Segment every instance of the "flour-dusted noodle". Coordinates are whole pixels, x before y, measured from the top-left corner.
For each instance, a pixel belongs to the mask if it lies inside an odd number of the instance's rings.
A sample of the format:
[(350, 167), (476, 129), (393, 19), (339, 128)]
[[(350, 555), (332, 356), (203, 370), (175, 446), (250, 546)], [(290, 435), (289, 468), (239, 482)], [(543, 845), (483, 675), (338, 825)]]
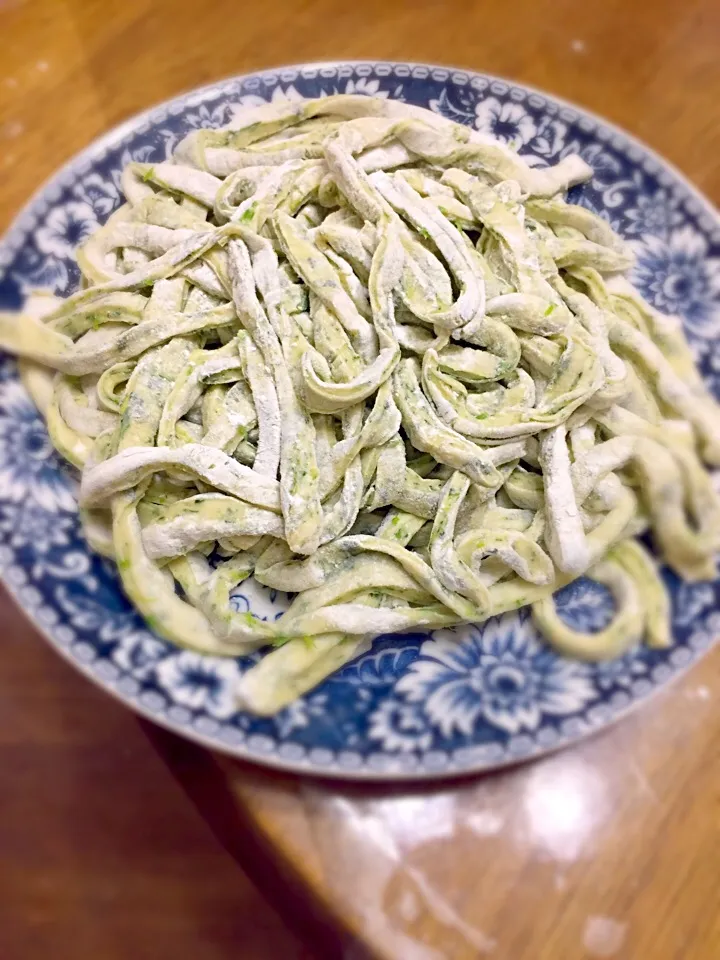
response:
[[(528, 604), (547, 641), (565, 654), (594, 660), (615, 656), (637, 641), (661, 648), (671, 642), (668, 600), (655, 561), (635, 537), (649, 531), (665, 562), (689, 581), (713, 577), (720, 540), (720, 501), (704, 463), (720, 464), (720, 410), (702, 383), (677, 319), (660, 316), (619, 274), (632, 263), (628, 248), (604, 220), (585, 208), (566, 204), (561, 193), (592, 174), (581, 158), (569, 156), (552, 168), (531, 167), (510, 147), (423, 109), (379, 98), (339, 95), (242, 111), (226, 129), (192, 131), (166, 162), (129, 164), (121, 179), (127, 202), (77, 251), (84, 287), (65, 300), (33, 295), (22, 314), (0, 314), (0, 345), (22, 357), (22, 378), (46, 420), (52, 443), (81, 473), (81, 517), (90, 545), (116, 561), (126, 592), (154, 629), (174, 643), (224, 657), (275, 645), (239, 682), (237, 705), (265, 715), (278, 711), (366, 648), (376, 633), (472, 623)], [(554, 608), (553, 593), (583, 572), (609, 587), (617, 606), (609, 625), (592, 635), (570, 630)], [(296, 595), (283, 617), (271, 622), (236, 610), (232, 593), (252, 575), (260, 584)]]

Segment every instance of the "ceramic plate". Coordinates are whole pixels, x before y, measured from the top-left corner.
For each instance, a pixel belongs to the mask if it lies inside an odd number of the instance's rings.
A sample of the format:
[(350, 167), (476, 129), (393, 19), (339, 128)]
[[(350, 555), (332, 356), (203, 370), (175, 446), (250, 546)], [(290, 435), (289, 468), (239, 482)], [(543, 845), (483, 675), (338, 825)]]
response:
[[(458, 630), (379, 638), (368, 652), (273, 719), (259, 719), (235, 709), (232, 687), (255, 658), (217, 659), (178, 649), (153, 635), (124, 598), (112, 565), (88, 551), (78, 524), (75, 477), (52, 450), (42, 422), (17, 379), (15, 362), (0, 358), (0, 566), (7, 588), (55, 648), (90, 678), (132, 708), (188, 738), (247, 759), (302, 772), (358, 778), (444, 775), (486, 770), (553, 749), (603, 727), (683, 671), (709, 647), (720, 628), (719, 583), (684, 585), (668, 572), (666, 579), (672, 597), (675, 646), (663, 652), (639, 648), (612, 662), (591, 666), (558, 656), (546, 648), (523, 610)], [(683, 314), (701, 371), (720, 396), (720, 223), (711, 206), (674, 170), (638, 142), (583, 111), (526, 88), (486, 76), (406, 63), (335, 63), (288, 67), (226, 81), (177, 98), (124, 124), (74, 159), (34, 197), (0, 245), (0, 307), (18, 307), (27, 288), (41, 286), (67, 296), (79, 280), (72, 250), (121, 203), (120, 172), (129, 161), (163, 161), (188, 130), (227, 123), (233, 106), (346, 92), (391, 97), (421, 105), (514, 144), (533, 164), (552, 164), (567, 153), (579, 153), (596, 171), (591, 182), (572, 191), (572, 199), (598, 212), (631, 242), (638, 259), (633, 282), (660, 311)], [(558, 605), (566, 621), (583, 630), (597, 629), (609, 619), (612, 603), (603, 588), (582, 579), (563, 591)], [(287, 598), (269, 589), (244, 587), (234, 600), (238, 608), (275, 619), (287, 605)]]

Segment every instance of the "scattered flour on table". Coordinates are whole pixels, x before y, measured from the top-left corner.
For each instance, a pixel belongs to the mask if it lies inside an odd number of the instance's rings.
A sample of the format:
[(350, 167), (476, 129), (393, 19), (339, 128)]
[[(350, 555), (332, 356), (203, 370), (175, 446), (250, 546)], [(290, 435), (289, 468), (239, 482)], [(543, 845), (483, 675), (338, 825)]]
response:
[(24, 130), (24, 126), (20, 121), (14, 120), (13, 121), (9, 121), (0, 127), (0, 136), (9, 139), (19, 136)]
[(607, 958), (614, 956), (622, 946), (626, 934), (627, 924), (599, 915), (588, 916), (585, 926), (583, 937), (583, 944), (592, 957)]

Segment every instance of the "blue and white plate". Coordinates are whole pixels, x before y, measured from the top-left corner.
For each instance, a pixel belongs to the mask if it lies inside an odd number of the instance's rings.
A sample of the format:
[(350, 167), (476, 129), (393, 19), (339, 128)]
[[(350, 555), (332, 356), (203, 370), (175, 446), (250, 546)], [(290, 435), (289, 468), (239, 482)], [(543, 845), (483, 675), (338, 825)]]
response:
[[(605, 726), (696, 661), (720, 631), (719, 583), (685, 585), (666, 575), (673, 602), (674, 647), (666, 652), (637, 648), (614, 662), (590, 666), (560, 657), (546, 648), (523, 610), (463, 630), (378, 638), (371, 650), (273, 719), (259, 719), (235, 709), (232, 692), (237, 679), (255, 658), (217, 659), (181, 650), (154, 636), (124, 598), (112, 565), (90, 552), (80, 533), (76, 504), (76, 479), (52, 449), (42, 422), (18, 381), (14, 361), (0, 357), (0, 568), (7, 588), (57, 650), (94, 681), (140, 713), (189, 738), (241, 757), (290, 770), (356, 778), (430, 776), (486, 770), (558, 747)], [(579, 153), (596, 171), (591, 183), (573, 191), (573, 199), (603, 215), (633, 246), (637, 256), (634, 282), (660, 311), (683, 314), (701, 371), (720, 395), (720, 221), (711, 206), (674, 170), (638, 142), (587, 113), (526, 88), (486, 76), (406, 63), (336, 63), (289, 67), (225, 81), (171, 101), (122, 125), (75, 158), (32, 199), (0, 246), (0, 308), (18, 307), (27, 288), (42, 286), (67, 296), (79, 281), (73, 249), (121, 204), (120, 172), (129, 161), (163, 161), (189, 129), (225, 124), (234, 106), (339, 93), (357, 93), (402, 99), (431, 109), (514, 144), (534, 165), (552, 164), (567, 153)], [(610, 617), (611, 601), (601, 587), (582, 580), (563, 591), (559, 604), (566, 621), (581, 629), (597, 629)], [(288, 599), (262, 587), (237, 596), (238, 607), (275, 619)]]

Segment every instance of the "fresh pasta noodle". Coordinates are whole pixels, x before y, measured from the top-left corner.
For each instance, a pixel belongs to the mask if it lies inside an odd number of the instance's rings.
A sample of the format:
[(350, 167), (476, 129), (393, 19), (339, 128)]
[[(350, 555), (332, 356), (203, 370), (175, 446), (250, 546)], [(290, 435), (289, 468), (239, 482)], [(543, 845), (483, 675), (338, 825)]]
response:
[[(127, 201), (78, 251), (83, 287), (69, 298), (31, 297), (22, 314), (0, 314), (0, 346), (20, 356), (23, 379), (42, 412), (55, 447), (81, 471), (80, 514), (89, 544), (115, 560), (126, 592), (154, 630), (172, 642), (224, 657), (272, 648), (239, 682), (238, 705), (259, 713), (273, 714), (361, 652), (378, 633), (470, 623), (526, 605), (549, 643), (566, 655), (602, 660), (643, 639), (653, 647), (670, 644), (670, 609), (656, 563), (636, 536), (650, 531), (664, 562), (689, 581), (713, 577), (720, 540), (720, 503), (705, 465), (720, 466), (720, 411), (697, 374), (677, 320), (658, 315), (621, 276), (633, 261), (623, 242), (598, 215), (564, 201), (563, 192), (592, 173), (573, 155), (548, 168), (529, 167), (511, 148), (427, 111), (392, 101), (359, 96), (332, 96), (243, 112), (226, 129), (193, 131), (178, 145), (172, 162), (129, 164), (121, 178)], [(613, 621), (594, 635), (574, 632), (557, 616), (552, 593), (583, 573), (608, 586), (617, 603)], [(251, 575), (260, 583), (295, 595), (286, 614), (273, 623), (234, 609), (232, 594)]]

